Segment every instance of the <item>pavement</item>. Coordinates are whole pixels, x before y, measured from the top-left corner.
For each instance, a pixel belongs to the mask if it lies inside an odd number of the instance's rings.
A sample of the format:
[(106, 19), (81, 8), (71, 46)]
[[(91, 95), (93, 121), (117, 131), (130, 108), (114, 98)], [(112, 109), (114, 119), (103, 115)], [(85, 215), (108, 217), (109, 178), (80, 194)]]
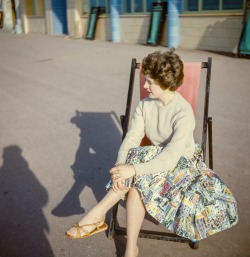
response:
[[(116, 236), (114, 240), (109, 240), (106, 233), (102, 233), (84, 240), (73, 240), (64, 236), (65, 231), (79, 220), (81, 216), (99, 201), (105, 194), (105, 186), (109, 179), (108, 171), (114, 163), (121, 140), (121, 130), (118, 117), (125, 112), (131, 59), (135, 57), (139, 61), (150, 52), (167, 49), (161, 46), (157, 47), (133, 44), (114, 43), (101, 41), (76, 40), (65, 37), (48, 36), (37, 34), (15, 35), (0, 30), (0, 222), (0, 257), (106, 257), (123, 256), (126, 240), (125, 236)], [(197, 50), (177, 49), (177, 53), (181, 56), (183, 61), (206, 61), (210, 55), (213, 59), (210, 102), (210, 115), (213, 119), (214, 170), (229, 187), (237, 199), (239, 212), (239, 223), (232, 228), (201, 241), (198, 251), (191, 249), (188, 244), (140, 238), (138, 242), (140, 250), (140, 257), (250, 257), (250, 196), (249, 192), (250, 176), (250, 90), (249, 86), (250, 76), (250, 60), (238, 58), (224, 54)], [(198, 142), (202, 120), (203, 107), (201, 99), (198, 104), (196, 137)], [(119, 223), (124, 223), (124, 207), (120, 206)], [(138, 99), (138, 90), (134, 92), (133, 109)], [(152, 226), (159, 228), (145, 219), (143, 227)], [(105, 219), (109, 223), (110, 211)], [(204, 95), (204, 86), (199, 93)]]

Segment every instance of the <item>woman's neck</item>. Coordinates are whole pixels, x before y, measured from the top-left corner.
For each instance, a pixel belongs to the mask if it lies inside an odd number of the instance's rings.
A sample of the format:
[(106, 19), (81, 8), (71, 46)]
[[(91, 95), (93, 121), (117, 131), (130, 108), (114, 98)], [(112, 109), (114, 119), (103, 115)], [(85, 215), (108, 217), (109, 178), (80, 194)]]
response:
[(165, 90), (161, 97), (159, 98), (158, 99), (161, 105), (164, 106), (168, 105), (170, 101), (174, 98), (175, 92), (176, 91), (173, 91)]

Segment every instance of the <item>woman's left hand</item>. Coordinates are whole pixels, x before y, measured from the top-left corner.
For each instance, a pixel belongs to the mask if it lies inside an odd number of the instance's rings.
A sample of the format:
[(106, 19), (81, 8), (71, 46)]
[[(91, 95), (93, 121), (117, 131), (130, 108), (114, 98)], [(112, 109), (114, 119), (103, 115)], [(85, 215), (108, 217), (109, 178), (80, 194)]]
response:
[(133, 165), (131, 164), (120, 164), (120, 165), (113, 167), (110, 171), (110, 172), (112, 175), (112, 176), (116, 175), (118, 177), (124, 177), (126, 179), (135, 175), (135, 170)]

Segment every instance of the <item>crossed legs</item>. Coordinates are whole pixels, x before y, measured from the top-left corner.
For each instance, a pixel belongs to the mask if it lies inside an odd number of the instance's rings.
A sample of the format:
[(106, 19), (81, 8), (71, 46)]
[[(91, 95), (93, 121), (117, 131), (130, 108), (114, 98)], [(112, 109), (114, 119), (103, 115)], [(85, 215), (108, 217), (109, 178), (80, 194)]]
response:
[[(115, 192), (112, 190), (109, 191), (104, 198), (87, 213), (77, 224), (81, 226), (88, 224), (95, 224), (101, 221), (103, 224), (107, 211), (113, 206), (128, 192), (126, 207), (127, 217), (127, 244), (126, 248), (125, 257), (137, 257), (138, 253), (137, 241), (139, 233), (145, 214), (145, 209), (143, 204), (140, 198), (140, 194), (135, 188), (131, 188), (124, 191), (119, 191)], [(77, 233), (77, 228), (73, 227), (67, 231), (67, 234), (74, 237)], [(85, 230), (92, 231), (96, 226), (94, 225), (88, 225)], [(81, 236), (84, 236), (84, 231), (81, 231)]]
[[(119, 191), (115, 192), (111, 189), (102, 200), (89, 211), (78, 223), (78, 225), (83, 226), (87, 224), (95, 224), (99, 221), (101, 226), (103, 222), (104, 223), (105, 216), (108, 210), (112, 207), (126, 194), (128, 190), (126, 191)], [(72, 236), (70, 237), (75, 237), (77, 234), (77, 230), (74, 226), (72, 228), (68, 230), (66, 234)], [(94, 225), (88, 225), (85, 230), (92, 231), (96, 226)], [(81, 236), (85, 236), (85, 232), (83, 230), (79, 232), (81, 232)]]

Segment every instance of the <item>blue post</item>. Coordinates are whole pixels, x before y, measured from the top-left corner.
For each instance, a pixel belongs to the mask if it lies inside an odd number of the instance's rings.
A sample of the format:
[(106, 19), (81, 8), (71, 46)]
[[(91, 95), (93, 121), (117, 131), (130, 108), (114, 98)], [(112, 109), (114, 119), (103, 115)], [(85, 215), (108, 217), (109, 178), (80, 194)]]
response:
[(119, 11), (121, 7), (121, 1), (117, 0), (110, 0), (110, 15), (111, 33), (111, 41), (114, 42), (120, 42), (120, 11)]
[(167, 46), (170, 48), (176, 48), (179, 46), (180, 40), (180, 24), (179, 15), (181, 11), (181, 0), (168, 0), (168, 31), (167, 36), (168, 36), (167, 40), (168, 44)]

